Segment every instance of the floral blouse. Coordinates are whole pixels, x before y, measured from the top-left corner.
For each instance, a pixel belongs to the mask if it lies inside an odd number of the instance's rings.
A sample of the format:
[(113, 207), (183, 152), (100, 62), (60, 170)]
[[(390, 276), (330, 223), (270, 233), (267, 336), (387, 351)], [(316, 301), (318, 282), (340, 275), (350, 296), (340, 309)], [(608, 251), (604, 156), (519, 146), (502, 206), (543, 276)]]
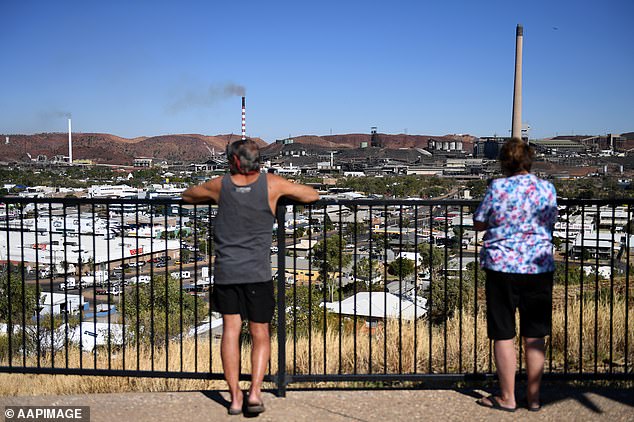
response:
[(481, 266), (490, 270), (509, 273), (534, 274), (554, 271), (552, 232), (557, 216), (556, 191), (552, 184), (531, 174), (496, 179), (492, 181), (474, 215), (474, 220), (486, 223), (487, 227), (482, 248), (480, 252)]

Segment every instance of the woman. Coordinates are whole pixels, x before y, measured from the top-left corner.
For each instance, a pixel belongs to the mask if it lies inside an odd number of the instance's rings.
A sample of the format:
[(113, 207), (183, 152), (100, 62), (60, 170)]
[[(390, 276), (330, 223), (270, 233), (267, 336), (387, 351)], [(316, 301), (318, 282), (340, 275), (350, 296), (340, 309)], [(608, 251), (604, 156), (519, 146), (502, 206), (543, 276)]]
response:
[(519, 139), (512, 139), (502, 147), (499, 158), (504, 178), (493, 180), (474, 215), (475, 230), (486, 230), (480, 257), (482, 267), (486, 273), (487, 329), (488, 337), (494, 341), (494, 354), (500, 388), (500, 395), (483, 398), (477, 401), (482, 406), (508, 411), (516, 411), (515, 388), (516, 356), (514, 344), (515, 332), (515, 309), (520, 308), (520, 334), (524, 341), (527, 378), (527, 403), (529, 410), (534, 411), (541, 409), (539, 393), (545, 355), (544, 338), (551, 333), (552, 303), (552, 288), (554, 267), (552, 231), (557, 216), (556, 193), (553, 185), (530, 174), (534, 152), (525, 142)]

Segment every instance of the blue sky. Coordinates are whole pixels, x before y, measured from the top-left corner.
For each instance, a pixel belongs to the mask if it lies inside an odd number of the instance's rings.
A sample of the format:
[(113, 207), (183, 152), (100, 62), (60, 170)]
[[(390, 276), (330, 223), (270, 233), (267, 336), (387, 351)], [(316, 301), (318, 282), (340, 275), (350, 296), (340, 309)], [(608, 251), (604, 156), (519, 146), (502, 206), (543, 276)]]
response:
[(125, 137), (180, 133), (240, 133), (240, 97), (225, 87), (245, 87), (247, 100), (247, 133), (270, 142), (286, 136), (367, 133), (373, 125), (381, 132), (438, 135), (463, 132), (478, 136), (510, 133), (516, 23), (524, 26), (524, 87), (523, 120), (531, 125), (531, 137), (538, 138), (563, 134), (599, 134), (634, 131), (634, 33), (631, 29), (634, 1), (609, 1), (380, 1), (179, 1), (0, 1), (0, 37), (0, 133), (31, 133), (66, 130), (65, 113), (72, 113), (74, 130), (85, 132), (106, 132)]

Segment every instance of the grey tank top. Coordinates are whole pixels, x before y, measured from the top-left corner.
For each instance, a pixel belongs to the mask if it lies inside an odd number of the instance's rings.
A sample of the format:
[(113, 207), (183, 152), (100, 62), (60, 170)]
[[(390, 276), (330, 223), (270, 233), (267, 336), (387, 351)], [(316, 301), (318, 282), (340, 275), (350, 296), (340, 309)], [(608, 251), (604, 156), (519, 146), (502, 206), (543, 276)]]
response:
[(225, 175), (222, 180), (217, 214), (214, 226), (215, 254), (216, 258), (215, 263), (214, 282), (218, 284), (240, 284), (270, 281), (272, 277), (270, 261), (270, 249), (272, 241), (272, 231), (275, 218), (270, 210), (266, 174), (261, 173), (256, 181), (251, 184), (244, 186), (235, 185), (232, 181), (230, 175)]

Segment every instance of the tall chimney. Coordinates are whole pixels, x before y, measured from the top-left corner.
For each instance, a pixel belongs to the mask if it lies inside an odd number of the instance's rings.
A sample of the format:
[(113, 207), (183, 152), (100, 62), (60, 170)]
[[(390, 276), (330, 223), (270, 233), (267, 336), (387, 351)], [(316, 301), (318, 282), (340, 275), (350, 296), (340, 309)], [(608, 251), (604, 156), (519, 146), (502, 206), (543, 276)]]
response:
[(246, 131), (245, 112), (246, 114), (245, 107), (245, 98), (246, 97), (242, 96), (242, 122), (241, 126), (242, 136), (242, 140), (246, 139)]
[(513, 96), (512, 133), (512, 138), (522, 138), (521, 128), (522, 110), (522, 59), (523, 37), (523, 26), (518, 24), (516, 30), (516, 44), (515, 67), (514, 89)]
[(68, 152), (69, 164), (72, 164), (73, 160), (72, 149), (72, 135), (71, 122), (71, 118), (68, 118)]

